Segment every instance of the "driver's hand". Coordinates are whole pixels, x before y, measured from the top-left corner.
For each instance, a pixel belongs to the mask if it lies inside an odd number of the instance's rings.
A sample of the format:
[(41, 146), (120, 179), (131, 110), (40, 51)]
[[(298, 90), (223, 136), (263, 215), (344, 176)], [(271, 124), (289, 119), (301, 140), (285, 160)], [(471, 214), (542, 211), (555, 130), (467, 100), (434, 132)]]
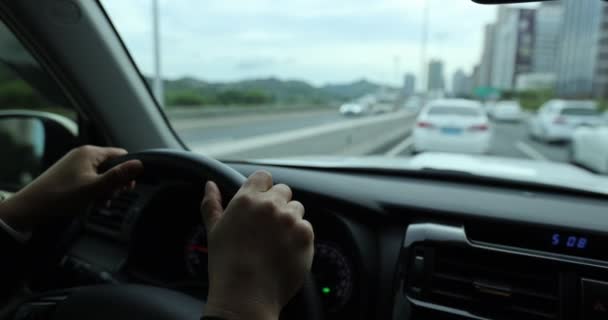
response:
[(251, 175), (224, 210), (222, 206), (221, 194), (216, 184), (212, 182), (207, 183), (201, 209), (208, 236), (209, 279), (210, 285), (208, 301), (204, 311), (206, 316), (216, 316), (228, 319), (278, 319), (281, 308), (291, 299), (302, 285), (306, 274), (310, 270), (312, 262), (314, 233), (311, 224), (303, 219), (304, 207), (300, 202), (292, 201), (292, 192), (288, 186), (281, 184), (274, 185), (270, 173), (263, 171), (258, 171)]
[(115, 167), (102, 174), (97, 171), (100, 164), (109, 159), (124, 155), (128, 152), (122, 149), (91, 146), (84, 146), (72, 150), (32, 182), (4, 203), (1, 218), (10, 225), (23, 230), (60, 216), (73, 216), (83, 212), (92, 200), (107, 198), (117, 191), (131, 186), (134, 180), (143, 170), (142, 162), (135, 160), (131, 160)]

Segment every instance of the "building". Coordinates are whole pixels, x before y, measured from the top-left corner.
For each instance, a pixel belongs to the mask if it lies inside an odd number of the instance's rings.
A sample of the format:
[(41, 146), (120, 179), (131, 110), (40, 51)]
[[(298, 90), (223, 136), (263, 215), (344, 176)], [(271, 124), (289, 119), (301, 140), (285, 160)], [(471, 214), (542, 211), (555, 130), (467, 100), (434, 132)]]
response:
[(533, 72), (545, 74), (556, 72), (556, 53), (558, 50), (563, 12), (563, 8), (560, 1), (551, 1), (542, 3), (537, 10), (535, 22), (535, 37), (533, 59)]
[(410, 73), (407, 73), (404, 77), (403, 90), (403, 94), (406, 96), (410, 96), (414, 94), (415, 92), (415, 80), (416, 80), (414, 75)]
[(524, 73), (531, 73), (533, 65), (533, 55), (535, 30), (535, 21), (536, 13), (535, 9), (528, 9), (503, 6), (498, 9), (498, 17), (494, 31), (494, 43), (490, 86), (504, 90), (513, 90), (517, 76)]
[(432, 60), (429, 64), (428, 75), (428, 85), (427, 87), (429, 91), (445, 91), (445, 82), (443, 66), (443, 62), (439, 60)]
[(452, 94), (456, 97), (467, 97), (472, 94), (473, 86), (473, 77), (466, 74), (462, 69), (458, 69), (454, 74), (452, 78)]
[(481, 79), (481, 69), (480, 64), (476, 64), (473, 69), (472, 77), (471, 82), (472, 89), (474, 90), (477, 88), (482, 86)]
[(596, 97), (604, 98), (608, 98), (608, 6), (604, 5), (603, 9), (598, 46), (597, 61), (595, 66), (594, 85), (594, 92)]
[(560, 33), (560, 39), (556, 65), (557, 82), (556, 87), (558, 95), (564, 97), (590, 97), (593, 93), (594, 79), (598, 54), (598, 48), (600, 33), (600, 25), (602, 18), (602, 9), (604, 4), (600, 1), (563, 0), (563, 20)]
[(492, 77), (492, 72), (494, 52), (494, 44), (495, 24), (487, 24), (484, 29), (484, 36), (483, 49), (480, 63), (478, 73), (476, 79), (476, 86), (480, 86), (487, 87), (491, 85)]

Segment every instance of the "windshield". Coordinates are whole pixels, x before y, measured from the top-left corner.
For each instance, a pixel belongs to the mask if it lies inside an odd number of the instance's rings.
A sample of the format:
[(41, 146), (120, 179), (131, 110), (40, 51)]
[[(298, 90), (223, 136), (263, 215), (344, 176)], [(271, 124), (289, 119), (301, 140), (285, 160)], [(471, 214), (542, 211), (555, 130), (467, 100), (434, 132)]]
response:
[[(383, 159), (405, 167), (415, 162), (421, 167), (453, 166), (463, 171), (509, 177), (514, 171), (533, 179), (546, 176), (572, 183), (571, 176), (603, 178), (608, 172), (608, 139), (598, 144), (592, 129), (604, 125), (608, 94), (608, 42), (608, 11), (601, 0), (568, 0), (509, 5), (481, 5), (468, 0), (339, 0), (335, 1), (305, 0), (282, 1), (272, 0), (100, 0), (101, 3), (179, 137), (192, 150), (223, 160), (346, 158), (365, 160), (367, 166), (385, 166)], [(432, 115), (488, 116), (488, 122), (455, 125), (426, 119), (420, 124), (421, 112), (436, 100), (478, 103), (483, 112), (444, 103), (429, 110)], [(469, 166), (453, 159), (453, 155), (488, 159)], [(597, 105), (597, 111), (575, 107), (580, 101)], [(592, 156), (599, 147), (607, 149), (600, 158)], [(559, 115), (586, 116), (579, 120)]]
[(436, 106), (430, 108), (427, 112), (428, 115), (437, 115), (460, 116), (468, 116), (475, 117), (480, 115), (479, 111), (472, 108), (460, 107), (448, 107)]

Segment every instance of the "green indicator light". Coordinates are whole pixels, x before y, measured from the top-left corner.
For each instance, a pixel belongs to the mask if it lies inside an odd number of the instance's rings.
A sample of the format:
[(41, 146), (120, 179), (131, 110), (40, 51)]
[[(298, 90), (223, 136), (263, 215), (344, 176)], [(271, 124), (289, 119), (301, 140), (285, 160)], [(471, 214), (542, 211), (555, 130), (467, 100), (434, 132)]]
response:
[(330, 293), (331, 289), (328, 287), (323, 287), (322, 289), (322, 293), (327, 295), (328, 294)]

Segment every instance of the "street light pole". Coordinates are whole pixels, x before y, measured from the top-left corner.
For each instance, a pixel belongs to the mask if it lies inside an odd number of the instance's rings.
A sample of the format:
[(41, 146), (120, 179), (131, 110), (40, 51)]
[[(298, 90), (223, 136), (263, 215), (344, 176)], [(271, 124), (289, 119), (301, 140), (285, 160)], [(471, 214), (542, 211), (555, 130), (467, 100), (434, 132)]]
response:
[(427, 48), (429, 28), (429, 21), (430, 9), (429, 4), (430, 0), (425, 0), (423, 16), (422, 34), (421, 41), (421, 77), (420, 81), (422, 85), (422, 92), (426, 94), (428, 89), (427, 70)]
[(161, 71), (160, 50), (160, 38), (159, 13), (158, 0), (152, 0), (153, 32), (153, 40), (154, 62), (154, 70), (155, 72), (153, 84), (153, 92), (158, 102), (162, 106), (164, 106), (164, 102), (163, 83)]

